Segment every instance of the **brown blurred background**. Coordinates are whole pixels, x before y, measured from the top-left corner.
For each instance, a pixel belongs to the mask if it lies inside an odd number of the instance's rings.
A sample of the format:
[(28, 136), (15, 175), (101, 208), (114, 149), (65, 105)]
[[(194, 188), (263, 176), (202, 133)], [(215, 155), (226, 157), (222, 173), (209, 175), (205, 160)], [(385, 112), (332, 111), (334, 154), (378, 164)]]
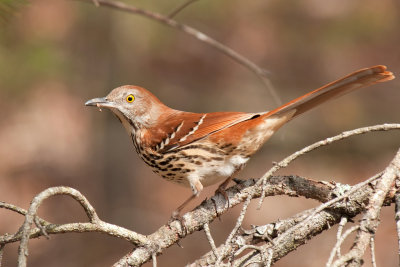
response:
[[(77, 189), (89, 199), (103, 220), (146, 234), (152, 233), (167, 221), (172, 210), (191, 194), (190, 190), (168, 183), (157, 176), (137, 157), (129, 138), (120, 124), (109, 112), (99, 112), (84, 106), (85, 100), (106, 95), (112, 88), (125, 84), (134, 84), (146, 87), (168, 105), (177, 109), (198, 112), (227, 111), (262, 111), (277, 107), (268, 91), (253, 74), (227, 57), (187, 35), (144, 18), (76, 1), (37, 0), (30, 2), (22, 2), (0, 26), (0, 199), (27, 209), (31, 199), (41, 191), (51, 186), (66, 185)], [(175, 18), (202, 31), (245, 55), (270, 72), (270, 79), (284, 102), (294, 98), (357, 69), (383, 63), (400, 76), (400, 1), (394, 0), (320, 1), (316, 0), (222, 1), (199, 0)], [(281, 129), (250, 162), (239, 178), (259, 177), (275, 162), (313, 142), (357, 127), (399, 121), (400, 78), (391, 82), (358, 91), (308, 113)], [(355, 184), (382, 170), (389, 162), (400, 145), (400, 134), (395, 131), (355, 137), (310, 153), (279, 173), (296, 174), (315, 179)], [(49, 239), (30, 240), (29, 266), (109, 266), (132, 249), (126, 241), (99, 234), (55, 234)], [(267, 223), (317, 205), (314, 201), (284, 197), (267, 198), (261, 210), (255, 210), (255, 202), (245, 220), (245, 225)], [(280, 261), (275, 266), (323, 266), (335, 242), (336, 226)], [(393, 206), (382, 211), (382, 222), (376, 238), (377, 262), (379, 266), (397, 266), (397, 248)], [(180, 266), (192, 262), (210, 249), (203, 232), (198, 232), (182, 241), (183, 249), (176, 246), (169, 248), (158, 260), (159, 266)], [(55, 197), (46, 201), (39, 211), (40, 216), (54, 223), (86, 221), (83, 210), (68, 197)], [(238, 207), (210, 225), (218, 245), (225, 240), (239, 211)], [(125, 1), (140, 7), (167, 14), (184, 1), (137, 1)], [(0, 209), (0, 234), (16, 232), (24, 217)], [(5, 247), (3, 266), (16, 266), (17, 244)], [(215, 186), (206, 190), (192, 207), (213, 194)]]

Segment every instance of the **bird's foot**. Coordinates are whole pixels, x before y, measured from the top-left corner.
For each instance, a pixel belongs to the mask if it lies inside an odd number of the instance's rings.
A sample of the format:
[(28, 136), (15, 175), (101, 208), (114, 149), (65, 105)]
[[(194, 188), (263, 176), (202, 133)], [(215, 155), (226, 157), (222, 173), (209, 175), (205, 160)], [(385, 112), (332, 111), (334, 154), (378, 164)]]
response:
[(227, 206), (229, 209), (230, 205), (229, 198), (227, 193), (225, 189), (226, 189), (225, 186), (219, 186), (217, 190), (215, 191), (215, 195), (217, 194), (221, 194), (224, 198), (227, 203)]
[(182, 237), (188, 234), (187, 229), (185, 225), (185, 220), (182, 215), (181, 217), (179, 210), (174, 210), (167, 224), (171, 227), (171, 223), (175, 222), (173, 221), (178, 221), (180, 225), (182, 235), (181, 233), (181, 235)]

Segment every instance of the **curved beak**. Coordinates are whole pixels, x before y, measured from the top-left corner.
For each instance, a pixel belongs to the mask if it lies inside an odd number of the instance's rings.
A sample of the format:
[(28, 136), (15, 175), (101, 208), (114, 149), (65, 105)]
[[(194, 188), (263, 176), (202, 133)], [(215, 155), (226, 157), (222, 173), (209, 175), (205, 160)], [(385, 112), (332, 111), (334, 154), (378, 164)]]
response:
[(109, 101), (104, 97), (102, 98), (96, 98), (89, 100), (85, 103), (85, 106), (96, 106), (100, 108), (101, 107), (110, 107), (108, 108), (115, 106), (112, 104), (114, 103)]

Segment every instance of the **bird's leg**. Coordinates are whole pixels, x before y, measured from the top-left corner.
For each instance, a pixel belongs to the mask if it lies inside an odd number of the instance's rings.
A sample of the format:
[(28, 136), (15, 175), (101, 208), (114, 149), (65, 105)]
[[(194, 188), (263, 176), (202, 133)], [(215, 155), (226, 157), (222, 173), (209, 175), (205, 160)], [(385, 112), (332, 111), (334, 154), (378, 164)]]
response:
[(229, 198), (226, 192), (226, 190), (225, 190), (229, 183), (233, 178), (233, 175), (229, 177), (221, 184), (219, 186), (215, 192), (215, 194), (217, 194), (219, 193), (224, 197), (228, 204), (228, 208), (229, 206)]
[(228, 194), (227, 196), (226, 190), (225, 190), (229, 183), (234, 177), (243, 167), (244, 166), (237, 168), (237, 170), (222, 183), (219, 186), (215, 192), (215, 194), (217, 194), (219, 193), (224, 197), (228, 204), (228, 208), (230, 206), (229, 199)]
[(186, 229), (184, 225), (184, 220), (180, 213), (184, 208), (189, 203), (194, 199), (199, 196), (200, 193), (203, 189), (203, 187), (200, 181), (198, 180), (193, 183), (191, 181), (190, 184), (193, 194), (186, 200), (175, 210), (174, 210), (172, 214), (169, 222), (171, 222), (175, 220), (178, 220), (180, 223), (183, 229)]

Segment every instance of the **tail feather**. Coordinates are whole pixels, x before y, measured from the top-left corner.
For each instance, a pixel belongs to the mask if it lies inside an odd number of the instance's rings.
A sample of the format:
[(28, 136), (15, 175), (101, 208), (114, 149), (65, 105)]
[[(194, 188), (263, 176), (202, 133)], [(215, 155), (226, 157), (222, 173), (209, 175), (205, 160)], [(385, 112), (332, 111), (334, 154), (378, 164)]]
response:
[(277, 114), (278, 116), (286, 114), (295, 110), (291, 119), (325, 102), (360, 88), (375, 84), (376, 83), (388, 81), (394, 79), (395, 77), (392, 72), (386, 71), (386, 66), (380, 65), (367, 68), (361, 69), (346, 76), (308, 93), (283, 105), (283, 106), (277, 108), (264, 114), (263, 117), (269, 117)]

